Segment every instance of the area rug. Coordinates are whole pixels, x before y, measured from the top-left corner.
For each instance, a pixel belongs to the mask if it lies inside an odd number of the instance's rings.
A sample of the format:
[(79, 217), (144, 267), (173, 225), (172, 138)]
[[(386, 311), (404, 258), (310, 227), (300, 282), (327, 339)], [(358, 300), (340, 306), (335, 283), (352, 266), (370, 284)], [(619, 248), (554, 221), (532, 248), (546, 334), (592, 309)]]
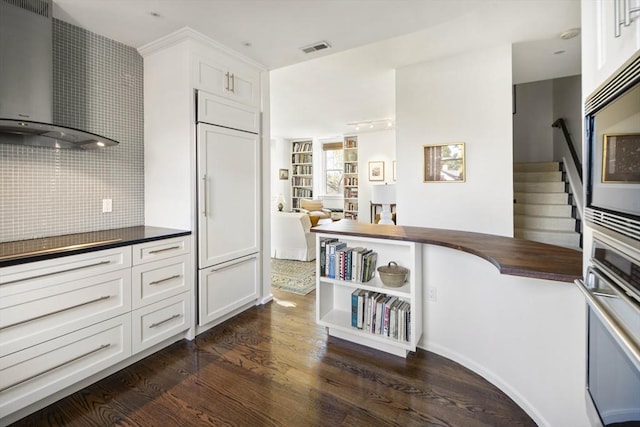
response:
[(271, 283), (272, 287), (283, 291), (290, 292), (302, 295), (306, 295), (315, 289), (316, 280), (315, 273), (315, 261), (306, 262), (271, 258)]

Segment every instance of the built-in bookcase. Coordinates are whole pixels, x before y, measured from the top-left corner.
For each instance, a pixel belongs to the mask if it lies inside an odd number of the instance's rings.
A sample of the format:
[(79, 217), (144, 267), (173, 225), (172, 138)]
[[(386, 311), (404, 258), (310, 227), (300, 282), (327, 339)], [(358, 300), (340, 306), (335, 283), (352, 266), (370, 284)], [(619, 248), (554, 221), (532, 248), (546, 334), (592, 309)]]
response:
[(344, 164), (343, 185), (344, 189), (344, 205), (343, 209), (344, 213), (344, 218), (357, 220), (358, 214), (358, 188), (359, 184), (358, 171), (358, 141), (356, 136), (346, 136), (343, 141), (343, 148), (344, 154), (343, 158)]
[[(330, 335), (404, 357), (410, 352), (414, 352), (422, 335), (423, 322), (422, 303), (422, 245), (414, 242), (331, 234), (317, 233), (316, 242), (316, 276), (317, 280), (316, 295), (316, 319), (318, 324), (326, 327)], [(377, 266), (386, 265), (391, 261), (410, 270), (407, 281), (402, 287), (387, 287), (381, 281), (377, 271), (372, 271), (373, 277), (358, 274), (366, 264), (363, 260), (358, 268), (353, 263), (351, 271), (346, 273), (349, 267), (341, 267), (342, 257), (349, 258), (341, 252), (351, 251), (352, 258), (363, 251), (374, 253)], [(376, 316), (387, 311), (380, 311), (381, 304), (387, 303), (389, 308), (389, 319), (395, 313), (396, 318), (392, 326), (391, 319), (386, 330), (384, 326), (367, 327), (367, 319), (371, 319), (372, 313), (367, 311), (367, 299), (374, 299), (377, 307)], [(327, 246), (337, 241), (345, 246), (338, 244), (333, 252), (334, 260), (327, 259)], [(374, 304), (369, 301), (369, 311)], [(400, 323), (405, 324), (401, 329)]]
[(296, 209), (300, 207), (300, 198), (313, 199), (313, 148), (311, 139), (303, 141), (293, 141), (291, 155), (291, 192), (292, 198), (291, 205), (292, 209)]

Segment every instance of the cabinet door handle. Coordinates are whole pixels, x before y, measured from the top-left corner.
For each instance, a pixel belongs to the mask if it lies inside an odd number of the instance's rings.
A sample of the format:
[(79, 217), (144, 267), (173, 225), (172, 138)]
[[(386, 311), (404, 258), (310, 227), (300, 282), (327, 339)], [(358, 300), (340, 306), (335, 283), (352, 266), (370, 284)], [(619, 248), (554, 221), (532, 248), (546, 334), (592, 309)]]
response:
[(69, 272), (97, 266), (109, 264), (111, 261), (106, 260), (91, 264), (75, 267), (59, 271), (32, 276), (24, 278), (3, 283), (4, 284), (11, 284), (34, 279), (46, 277)]
[(159, 326), (172, 320), (180, 317), (182, 315), (178, 314), (174, 314), (168, 318), (158, 322), (149, 325), (149, 328), (154, 328)]
[(149, 285), (157, 285), (167, 281), (181, 277), (181, 275), (173, 275), (173, 276), (158, 280), (154, 281), (149, 283)]
[(111, 344), (104, 344), (97, 348), (77, 356), (71, 359), (56, 365), (36, 374), (30, 376), (26, 378), (16, 382), (10, 384), (0, 389), (0, 393), (31, 380), (57, 369), (81, 359), (90, 355), (98, 352), (111, 346)]
[(256, 259), (252, 257), (252, 258), (243, 259), (230, 264), (228, 264), (222, 267), (212, 269), (211, 272), (218, 272), (229, 268), (240, 264), (246, 262)]
[(235, 78), (234, 74), (230, 74), (230, 82), (231, 80), (230, 92), (235, 93)]
[(229, 72), (226, 72), (225, 75), (225, 90), (229, 91), (229, 76), (230, 76)]
[(38, 316), (17, 322), (1, 327), (0, 326), (0, 331), (6, 329), (19, 325), (40, 319), (67, 311), (75, 309), (84, 306), (109, 299), (111, 296), (107, 295), (88, 301), (83, 302), (72, 306), (67, 307), (51, 312)]
[(621, 33), (620, 24), (621, 20), (620, 7), (620, 1), (622, 0), (614, 0), (614, 35), (616, 38), (620, 37)]
[(203, 206), (202, 213), (205, 218), (207, 215), (207, 176), (206, 174), (202, 176), (203, 186)]
[(163, 252), (173, 250), (182, 248), (179, 246), (173, 246), (171, 247), (160, 249), (149, 251), (149, 254), (154, 254), (161, 253)]

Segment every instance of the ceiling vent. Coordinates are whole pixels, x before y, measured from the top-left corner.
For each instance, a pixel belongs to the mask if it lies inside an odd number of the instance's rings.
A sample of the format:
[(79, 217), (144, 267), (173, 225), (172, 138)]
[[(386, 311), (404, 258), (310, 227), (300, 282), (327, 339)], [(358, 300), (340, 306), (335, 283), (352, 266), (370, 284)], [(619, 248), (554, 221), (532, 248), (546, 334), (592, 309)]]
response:
[(329, 48), (332, 47), (325, 41), (321, 41), (305, 47), (300, 48), (304, 53), (308, 54), (317, 51)]

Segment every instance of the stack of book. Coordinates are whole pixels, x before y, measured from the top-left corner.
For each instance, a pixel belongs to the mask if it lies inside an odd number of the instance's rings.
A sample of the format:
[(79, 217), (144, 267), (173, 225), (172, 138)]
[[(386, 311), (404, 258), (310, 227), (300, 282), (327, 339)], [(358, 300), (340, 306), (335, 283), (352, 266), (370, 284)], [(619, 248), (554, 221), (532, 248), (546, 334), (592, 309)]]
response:
[(324, 238), (320, 240), (320, 276), (325, 277), (349, 281), (366, 282), (370, 281), (375, 275), (378, 253), (363, 247), (349, 248), (345, 243), (333, 238)]
[(351, 326), (358, 329), (374, 334), (385, 336), (399, 341), (406, 342), (410, 342), (411, 318), (411, 308), (410, 303), (395, 296), (390, 296), (377, 292), (357, 289), (352, 293), (351, 318)]

